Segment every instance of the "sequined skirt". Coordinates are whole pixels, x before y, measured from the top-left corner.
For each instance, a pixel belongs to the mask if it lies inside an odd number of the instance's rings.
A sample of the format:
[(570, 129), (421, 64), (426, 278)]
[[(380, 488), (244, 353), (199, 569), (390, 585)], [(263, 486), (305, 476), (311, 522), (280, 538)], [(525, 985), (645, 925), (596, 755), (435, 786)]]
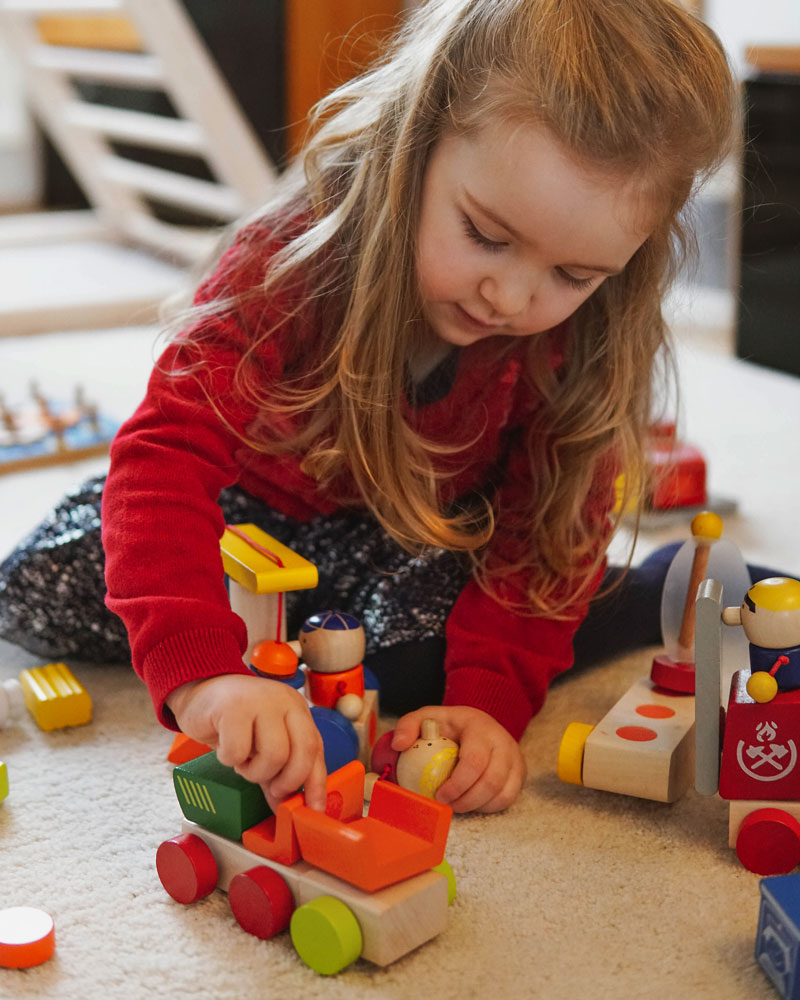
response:
[[(317, 565), (320, 582), (316, 589), (287, 594), (287, 629), (293, 637), (306, 617), (318, 611), (334, 607), (360, 617), (367, 637), (367, 653), (444, 636), (445, 621), (470, 572), (463, 559), (444, 549), (431, 548), (414, 557), (395, 543), (367, 513), (350, 511), (299, 522), (265, 506), (263, 502), (235, 487), (222, 491), (219, 502), (228, 523), (254, 523)], [(99, 663), (129, 662), (130, 652), (123, 622), (105, 608), (104, 555), (102, 547), (100, 513), (105, 477), (95, 477), (68, 494), (0, 565), (0, 637), (47, 658), (70, 658)]]

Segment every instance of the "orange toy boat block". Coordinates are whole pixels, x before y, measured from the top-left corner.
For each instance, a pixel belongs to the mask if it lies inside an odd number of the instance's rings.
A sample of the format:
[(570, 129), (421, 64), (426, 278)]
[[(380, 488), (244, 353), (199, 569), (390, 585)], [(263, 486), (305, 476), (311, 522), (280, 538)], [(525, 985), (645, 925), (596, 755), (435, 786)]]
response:
[[(294, 810), (294, 824), (302, 856), (307, 862), (367, 891), (375, 891), (432, 868), (443, 860), (452, 812), (450, 807), (386, 781), (378, 781), (374, 788), (367, 817), (348, 819), (317, 812), (304, 805)], [(357, 767), (363, 796), (364, 767), (358, 761), (348, 765), (354, 775)]]
[[(281, 803), (274, 815), (267, 818), (244, 832), (242, 836), (242, 843), (247, 849), (260, 856), (285, 865), (292, 865), (300, 858), (301, 854), (295, 830), (295, 819), (297, 811), (305, 805), (303, 794), (299, 793)], [(341, 822), (345, 822), (362, 817), (364, 797), (364, 766), (355, 760), (328, 776), (326, 787), (327, 794), (326, 815)]]

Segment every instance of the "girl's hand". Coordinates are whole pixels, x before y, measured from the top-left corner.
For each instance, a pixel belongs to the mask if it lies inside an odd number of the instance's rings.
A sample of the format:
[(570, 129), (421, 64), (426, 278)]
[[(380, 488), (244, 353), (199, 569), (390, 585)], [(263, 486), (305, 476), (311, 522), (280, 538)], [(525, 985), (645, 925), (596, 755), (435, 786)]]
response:
[(402, 751), (412, 746), (420, 735), (421, 722), (428, 718), (435, 719), (439, 726), (440, 734), (459, 743), (459, 760), (451, 775), (441, 786), (436, 795), (437, 800), (451, 805), (455, 812), (475, 811), (488, 813), (503, 810), (512, 804), (518, 795), (526, 774), (526, 765), (518, 744), (503, 726), (486, 713), (478, 709), (462, 706), (430, 706), (405, 715), (397, 723), (391, 745), (393, 750)]
[(324, 811), (326, 800), (326, 773), (322, 740), (303, 696), (285, 683), (242, 674), (225, 674), (185, 684), (170, 694), (167, 703), (183, 733), (214, 748), (221, 763), (231, 767), (245, 779), (261, 786), (268, 804), (274, 812), (281, 801), (303, 787), (307, 804), (318, 811)]

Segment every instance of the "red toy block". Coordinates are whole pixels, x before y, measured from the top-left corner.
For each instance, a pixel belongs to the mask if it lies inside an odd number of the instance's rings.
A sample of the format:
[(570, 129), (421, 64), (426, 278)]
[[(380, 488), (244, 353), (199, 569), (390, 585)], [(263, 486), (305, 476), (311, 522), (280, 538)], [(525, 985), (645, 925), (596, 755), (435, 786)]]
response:
[(702, 454), (695, 446), (676, 440), (675, 425), (665, 424), (651, 428), (647, 457), (650, 470), (648, 489), (648, 506), (654, 510), (665, 510), (680, 507), (703, 506), (706, 502), (706, 463)]
[(309, 670), (307, 675), (308, 695), (311, 702), (315, 705), (331, 708), (335, 708), (337, 700), (344, 695), (352, 693), (363, 698), (365, 689), (363, 671), (363, 667), (360, 663), (357, 667), (346, 670), (332, 673)]
[[(374, 787), (368, 816), (347, 821), (320, 814), (305, 806), (295, 812), (295, 826), (302, 855), (306, 861), (364, 890), (372, 892), (434, 867), (442, 861), (452, 813), (452, 808), (385, 781), (380, 781)], [(363, 784), (363, 765), (353, 761), (352, 767), (360, 769)]]
[(781, 692), (768, 704), (756, 703), (747, 692), (746, 685), (750, 675), (750, 670), (740, 670), (733, 676), (726, 720), (720, 773), (719, 794), (726, 799), (775, 800), (800, 800), (800, 767), (797, 735), (800, 716), (800, 689)]

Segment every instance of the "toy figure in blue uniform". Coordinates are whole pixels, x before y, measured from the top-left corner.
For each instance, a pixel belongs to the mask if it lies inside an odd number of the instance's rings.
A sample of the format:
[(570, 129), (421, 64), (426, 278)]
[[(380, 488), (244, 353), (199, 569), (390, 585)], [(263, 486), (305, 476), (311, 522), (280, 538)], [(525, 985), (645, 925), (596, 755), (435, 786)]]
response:
[(760, 581), (749, 589), (740, 608), (726, 608), (722, 615), (725, 624), (742, 626), (750, 644), (750, 662), (752, 675), (747, 685), (748, 692), (756, 702), (769, 702), (779, 690), (790, 690), (800, 688), (800, 581), (784, 577), (772, 577)]

